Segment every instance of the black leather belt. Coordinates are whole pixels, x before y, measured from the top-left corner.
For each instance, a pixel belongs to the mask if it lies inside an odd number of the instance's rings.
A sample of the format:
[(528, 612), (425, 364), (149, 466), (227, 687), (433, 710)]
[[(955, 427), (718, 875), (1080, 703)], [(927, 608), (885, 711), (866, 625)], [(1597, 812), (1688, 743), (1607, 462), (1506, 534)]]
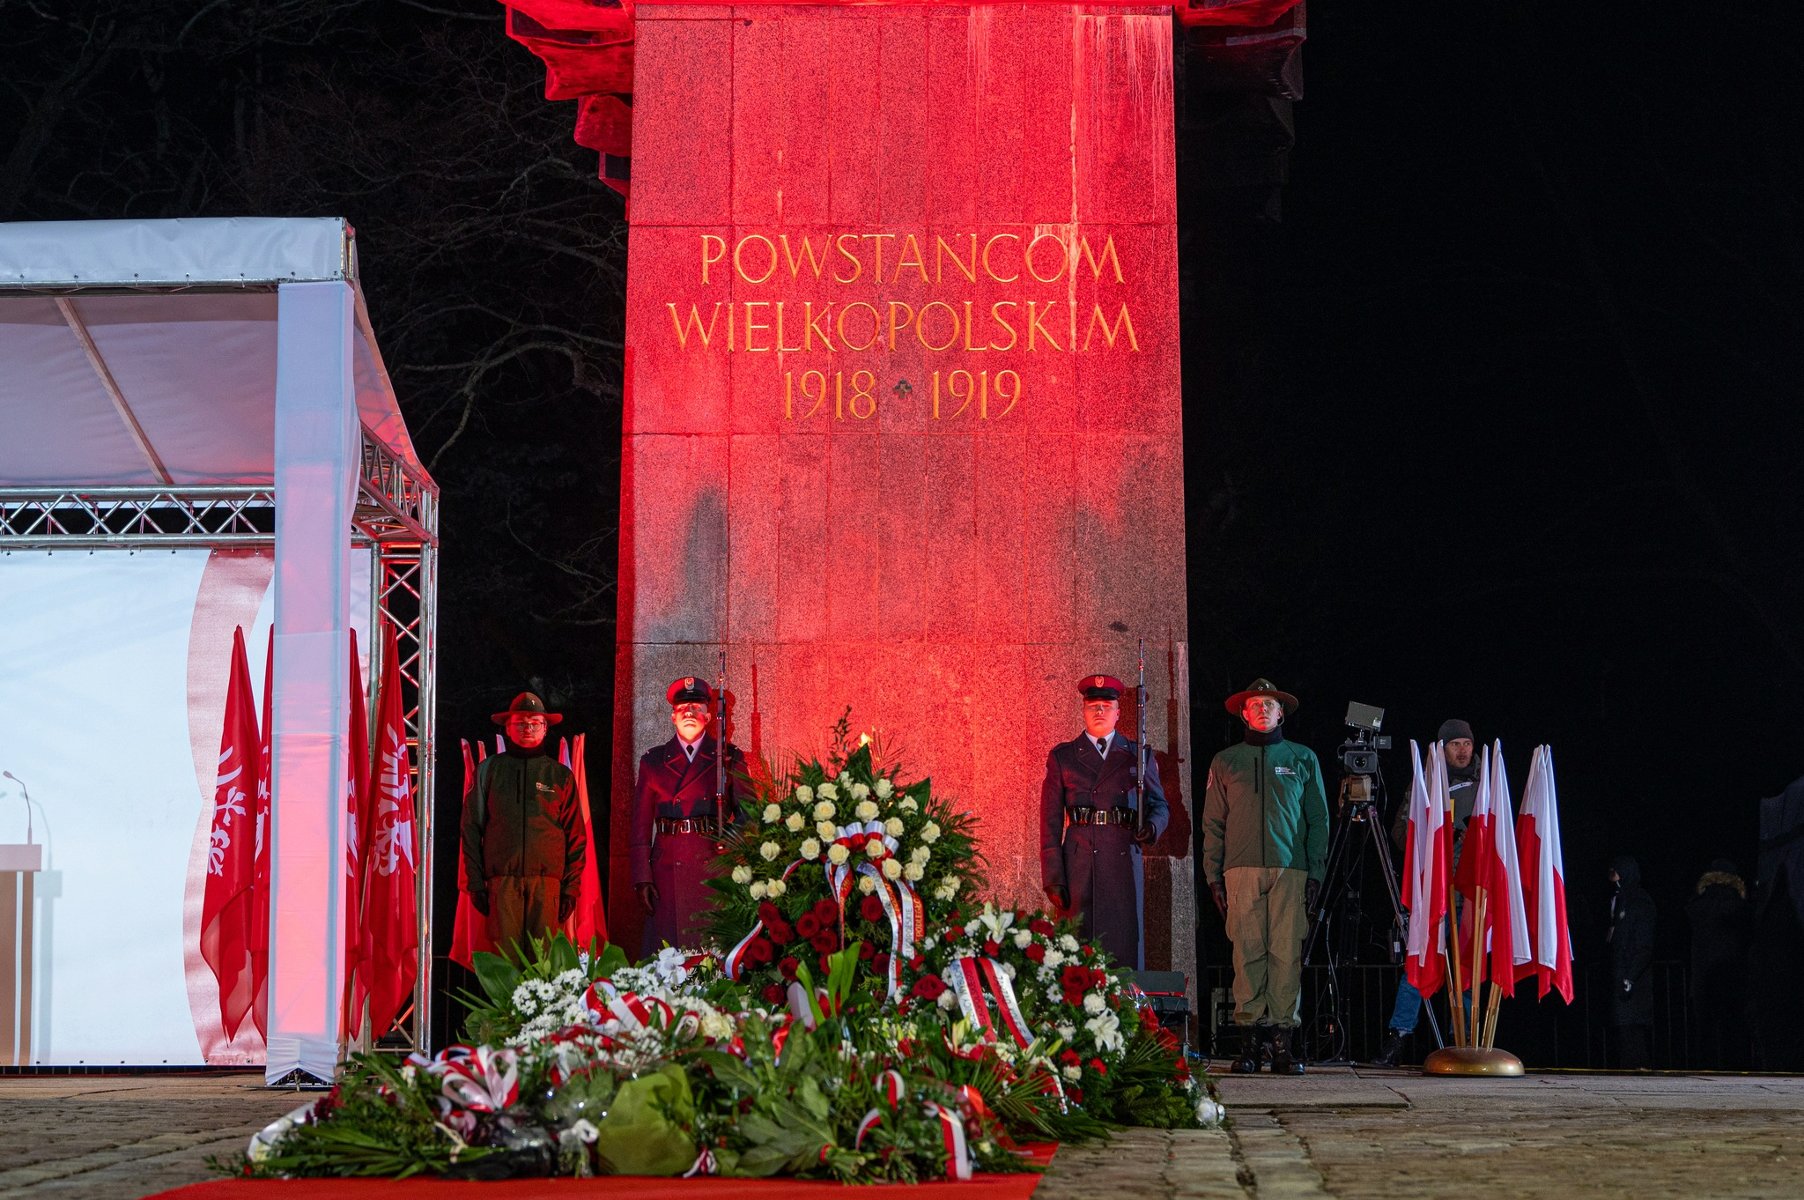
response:
[(1073, 824), (1090, 826), (1127, 825), (1136, 823), (1136, 814), (1132, 809), (1124, 808), (1105, 809), (1083, 808), (1074, 808), (1068, 811)]
[(656, 832), (661, 835), (686, 834), (702, 834), (718, 838), (720, 829), (718, 819), (711, 817), (676, 819), (658, 819), (655, 823)]

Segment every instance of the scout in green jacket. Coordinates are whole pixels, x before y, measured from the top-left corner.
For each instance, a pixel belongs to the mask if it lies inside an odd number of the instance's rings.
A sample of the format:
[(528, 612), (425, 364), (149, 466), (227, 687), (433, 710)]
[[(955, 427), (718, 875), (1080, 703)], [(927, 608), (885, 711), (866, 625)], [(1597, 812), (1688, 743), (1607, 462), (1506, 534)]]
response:
[(1258, 678), (1251, 687), (1227, 699), (1225, 707), (1248, 725), (1245, 742), (1218, 752), (1210, 765), (1202, 815), (1205, 878), (1233, 944), (1235, 1022), (1241, 1033), (1240, 1055), (1232, 1066), (1235, 1072), (1257, 1072), (1261, 1046), (1268, 1042), (1273, 1073), (1301, 1074), (1304, 1066), (1292, 1053), (1292, 1038), (1300, 1020), (1301, 956), (1309, 918), (1324, 871), (1329, 836), (1328, 815), (1320, 765), (1313, 751), (1284, 739), (1282, 719), (1297, 708), (1297, 698)]

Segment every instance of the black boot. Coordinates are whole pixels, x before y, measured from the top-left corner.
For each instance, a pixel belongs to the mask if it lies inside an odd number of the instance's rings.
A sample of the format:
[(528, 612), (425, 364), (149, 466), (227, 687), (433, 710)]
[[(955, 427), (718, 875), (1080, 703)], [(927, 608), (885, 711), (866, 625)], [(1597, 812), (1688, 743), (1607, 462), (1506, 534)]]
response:
[(1410, 1039), (1409, 1033), (1393, 1029), (1387, 1029), (1385, 1040), (1379, 1054), (1371, 1061), (1371, 1066), (1381, 1068), (1397, 1068), (1401, 1066), (1405, 1049)]
[(1259, 1069), (1261, 1047), (1258, 1029), (1254, 1026), (1235, 1026), (1235, 1031), (1239, 1037), (1238, 1055), (1231, 1065), (1230, 1072), (1238, 1074), (1256, 1074)]
[(1301, 1075), (1306, 1071), (1301, 1059), (1292, 1055), (1292, 1041), (1296, 1031), (1292, 1028), (1280, 1027), (1274, 1030), (1271, 1045), (1271, 1070), (1272, 1074)]

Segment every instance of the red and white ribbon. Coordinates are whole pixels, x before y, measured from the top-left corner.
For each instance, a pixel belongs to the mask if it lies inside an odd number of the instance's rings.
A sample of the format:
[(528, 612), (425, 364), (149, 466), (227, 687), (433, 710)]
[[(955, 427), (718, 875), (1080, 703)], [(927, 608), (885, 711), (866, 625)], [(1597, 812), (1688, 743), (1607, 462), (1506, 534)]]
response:
[(937, 1104), (927, 1104), (926, 1114), (936, 1119), (940, 1125), (945, 1157), (947, 1177), (963, 1181), (971, 1180), (973, 1172), (973, 1164), (967, 1143), (962, 1118), (950, 1109)]
[(691, 1178), (699, 1176), (710, 1176), (718, 1174), (718, 1163), (710, 1147), (703, 1147), (691, 1167), (683, 1174), (682, 1178)]

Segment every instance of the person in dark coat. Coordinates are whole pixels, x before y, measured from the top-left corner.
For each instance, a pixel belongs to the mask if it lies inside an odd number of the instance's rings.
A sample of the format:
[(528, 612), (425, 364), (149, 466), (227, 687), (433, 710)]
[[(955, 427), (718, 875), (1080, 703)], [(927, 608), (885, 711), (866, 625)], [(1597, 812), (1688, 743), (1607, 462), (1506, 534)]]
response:
[(1118, 734), (1122, 681), (1107, 675), (1090, 675), (1079, 681), (1085, 732), (1049, 752), (1041, 795), (1041, 857), (1043, 892), (1058, 911), (1077, 913), (1083, 938), (1097, 942), (1120, 965), (1137, 970), (1144, 968), (1142, 847), (1162, 834), (1170, 821), (1155, 758), (1147, 752), (1145, 784), (1146, 821), (1140, 822), (1135, 809), (1139, 744)]
[(1749, 1040), (1744, 1011), (1748, 988), (1747, 969), (1751, 927), (1746, 885), (1729, 859), (1713, 860), (1696, 884), (1695, 894), (1685, 907), (1691, 934), (1691, 969), (1689, 989), (1697, 1032), (1696, 1065), (1704, 1068), (1747, 1069)]
[(1654, 901), (1641, 885), (1639, 865), (1632, 856), (1621, 856), (1613, 862), (1609, 876), (1616, 889), (1611, 902), (1608, 938), (1611, 968), (1611, 1023), (1617, 1029), (1618, 1066), (1624, 1069), (1646, 1069), (1652, 1065), (1651, 1047), (1654, 1006), (1652, 991), (1652, 966), (1656, 918)]
[(526, 691), (515, 697), (508, 711), (491, 715), (505, 729), (507, 748), (482, 762), (464, 808), (461, 831), (466, 882), (472, 905), (485, 918), (490, 938), (503, 953), (514, 957), (534, 936), (541, 936), (568, 921), (578, 902), (588, 842), (572, 772), (547, 751), (548, 726), (561, 722), (561, 714), (548, 712), (539, 696)]
[(630, 847), (633, 884), (647, 917), (641, 942), (645, 954), (654, 952), (666, 944), (684, 949), (699, 944), (714, 896), (706, 881), (715, 873), (723, 829), (738, 820), (738, 786), (744, 775), (744, 756), (737, 747), (726, 743), (725, 795), (717, 793), (719, 734), (706, 738), (716, 692), (705, 680), (692, 676), (674, 681), (666, 691), (675, 733), (668, 741), (646, 752), (640, 759), (635, 790)]

